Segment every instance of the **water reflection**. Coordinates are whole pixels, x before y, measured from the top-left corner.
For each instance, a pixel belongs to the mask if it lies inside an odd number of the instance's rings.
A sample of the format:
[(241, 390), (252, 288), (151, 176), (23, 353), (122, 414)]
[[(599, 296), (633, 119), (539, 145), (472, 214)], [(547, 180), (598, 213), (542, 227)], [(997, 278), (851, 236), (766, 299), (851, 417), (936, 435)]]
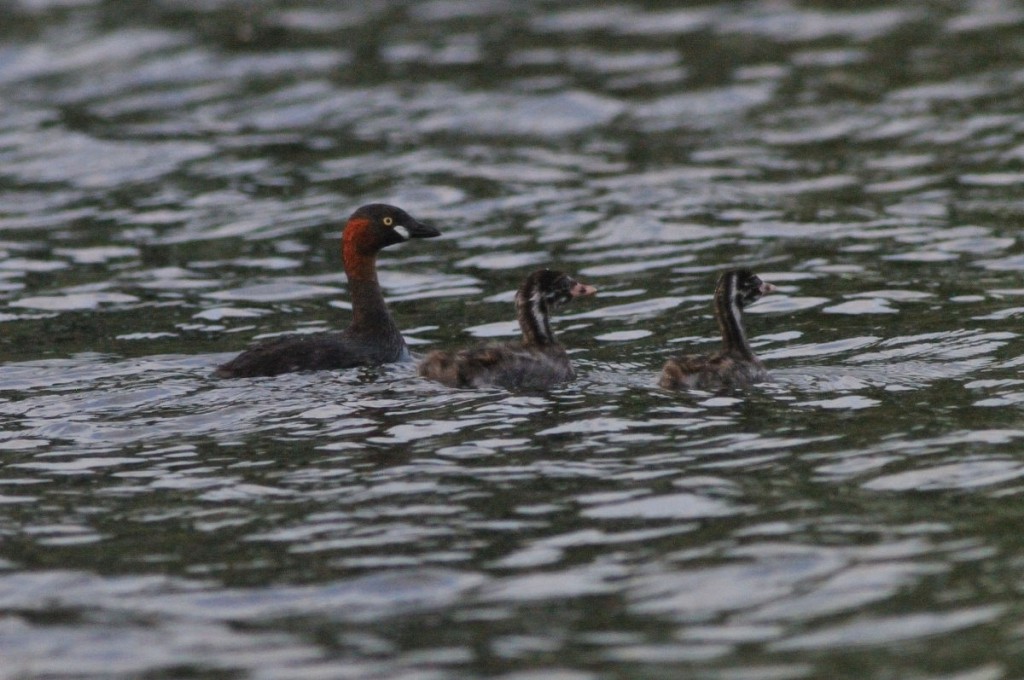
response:
[[(0, 678), (242, 675), (250, 678), (403, 677), (1017, 677), (1018, 546), (1022, 383), (1019, 223), (1021, 63), (1015, 37), (1024, 13), (1014, 1), (855, 7), (842, 3), (544, 5), (452, 0), (335, 7), (290, 0), (270, 6), (41, 2), (11, 5), (0, 32), (0, 404)], [(341, 221), (356, 205), (381, 200), (412, 207), (446, 232), (431, 252), (397, 248), (381, 260), (381, 283), (405, 335), (418, 351), (511, 334), (510, 295), (527, 270), (544, 265), (574, 270), (602, 289), (591, 307), (554, 318), (580, 379), (544, 394), (448, 390), (415, 377), (412, 365), (220, 382), (210, 370), (256, 338), (346, 326), (350, 311), (337, 248)], [(775, 380), (746, 393), (665, 392), (654, 385), (667, 355), (716, 347), (709, 299), (719, 270), (752, 265), (781, 290), (751, 310), (751, 340)]]

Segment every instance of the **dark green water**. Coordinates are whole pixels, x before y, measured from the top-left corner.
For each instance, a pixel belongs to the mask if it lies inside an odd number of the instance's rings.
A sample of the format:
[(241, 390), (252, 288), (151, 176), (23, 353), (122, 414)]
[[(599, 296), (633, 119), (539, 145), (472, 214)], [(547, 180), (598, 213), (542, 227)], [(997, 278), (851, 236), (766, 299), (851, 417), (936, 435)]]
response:
[[(1024, 676), (1024, 503), (1023, 338), (1024, 2), (527, 2), (221, 3), (25, 0), (0, 7), (0, 680), (71, 678), (435, 679), (582, 680), (620, 678), (997, 680)], [(292, 375), (270, 380), (214, 381), (210, 370), (259, 336), (346, 326), (349, 315), (337, 244), (342, 223), (357, 205), (391, 201), (441, 228), (445, 237), (391, 248), (380, 257), (381, 277), (395, 315), (416, 351), (513, 334), (511, 291), (536, 266), (562, 267), (601, 290), (554, 321), (577, 366), (578, 380), (545, 394), (450, 390), (416, 379), (410, 366)], [(654, 386), (666, 355), (715, 348), (709, 296), (718, 270), (749, 265), (781, 289), (748, 312), (747, 331), (776, 380), (740, 394), (668, 393)]]

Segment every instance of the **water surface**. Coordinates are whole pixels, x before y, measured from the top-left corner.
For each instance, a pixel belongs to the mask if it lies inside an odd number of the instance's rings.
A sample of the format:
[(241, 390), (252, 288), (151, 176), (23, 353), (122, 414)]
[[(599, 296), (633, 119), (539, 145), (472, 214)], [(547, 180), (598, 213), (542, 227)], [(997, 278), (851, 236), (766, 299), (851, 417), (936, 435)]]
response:
[[(0, 68), (0, 680), (35, 678), (557, 678), (952, 678), (978, 680), (1020, 677), (1024, 462), (1021, 193), (1024, 177), (1024, 4), (1007, 0), (853, 5), (845, 2), (642, 3), (426, 1), (335, 4), (286, 0), (259, 4), (25, 0), (4, 8)], [(410, 364), (224, 382), (210, 370), (259, 337), (344, 327), (350, 315), (337, 238), (348, 213), (367, 201), (389, 201), (440, 227), (445, 237), (391, 248), (380, 257), (381, 279), (395, 315), (416, 351), (513, 336), (511, 292), (533, 267), (562, 267), (601, 289), (554, 321), (578, 368), (577, 381), (542, 394), (451, 390), (417, 379)], [(776, 380), (743, 393), (667, 393), (654, 385), (665, 356), (716, 347), (710, 297), (718, 271), (749, 265), (780, 289), (748, 312), (748, 333)]]

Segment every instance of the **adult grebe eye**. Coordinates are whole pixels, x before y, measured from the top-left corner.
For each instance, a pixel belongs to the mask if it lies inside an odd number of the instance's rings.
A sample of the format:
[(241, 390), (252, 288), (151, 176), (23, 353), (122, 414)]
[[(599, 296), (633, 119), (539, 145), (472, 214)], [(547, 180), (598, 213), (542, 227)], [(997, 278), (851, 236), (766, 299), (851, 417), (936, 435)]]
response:
[(388, 216), (389, 217), (384, 217), (382, 221), (385, 226), (392, 226), (394, 221), (392, 217)]

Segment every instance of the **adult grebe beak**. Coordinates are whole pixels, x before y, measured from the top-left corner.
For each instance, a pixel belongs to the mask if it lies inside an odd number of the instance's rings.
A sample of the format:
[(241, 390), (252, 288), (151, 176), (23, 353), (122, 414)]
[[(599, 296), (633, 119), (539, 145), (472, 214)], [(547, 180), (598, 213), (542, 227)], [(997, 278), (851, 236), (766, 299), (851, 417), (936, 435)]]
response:
[(395, 229), (406, 238), (430, 238), (440, 236), (441, 232), (433, 226), (413, 219), (405, 224), (396, 226)]

